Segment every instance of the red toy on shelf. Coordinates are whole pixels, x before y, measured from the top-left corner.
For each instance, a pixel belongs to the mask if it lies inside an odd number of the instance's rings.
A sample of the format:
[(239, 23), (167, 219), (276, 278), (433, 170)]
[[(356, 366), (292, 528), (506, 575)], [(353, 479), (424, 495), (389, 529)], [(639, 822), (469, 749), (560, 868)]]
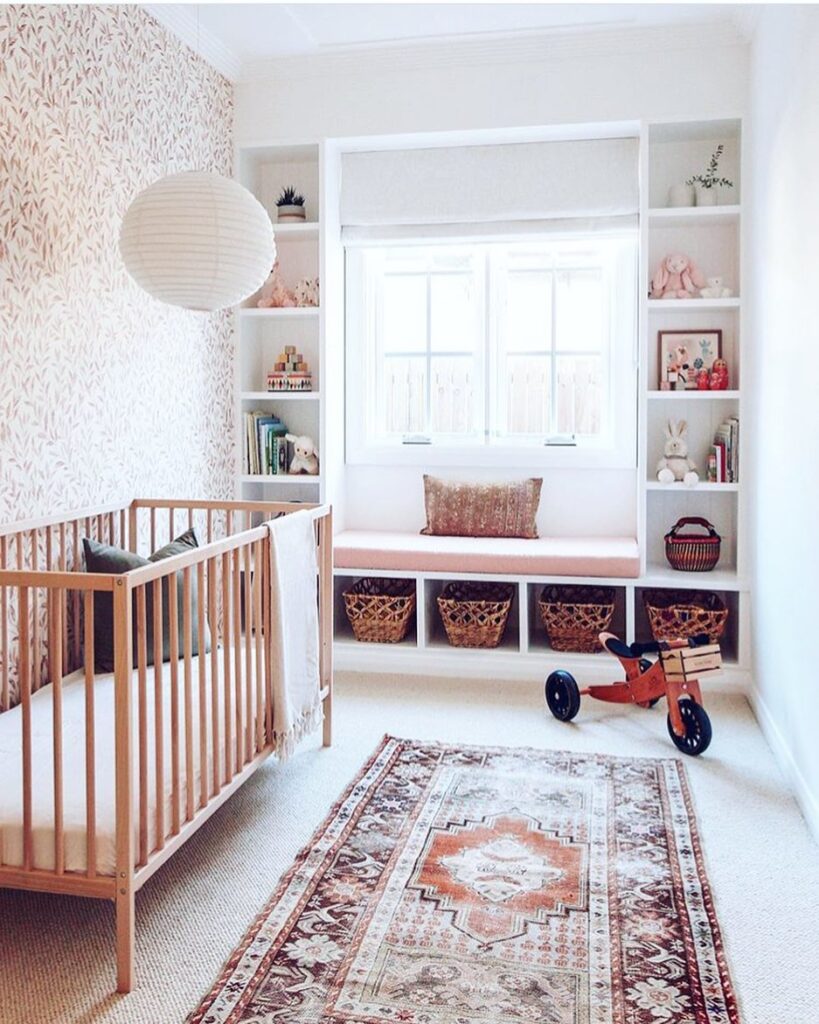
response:
[[(633, 703), (645, 708), (651, 708), (664, 696), (668, 702), (667, 728), (671, 739), (681, 752), (695, 757), (705, 751), (711, 742), (712, 729), (709, 717), (702, 705), (700, 681), (704, 676), (716, 674), (721, 667), (720, 645), (710, 643), (706, 635), (687, 639), (627, 645), (612, 633), (600, 633), (599, 638), (602, 646), (619, 660), (625, 673), (625, 679), (609, 684), (588, 686), (581, 690), (570, 673), (563, 670), (553, 671), (545, 682), (545, 699), (552, 714), (561, 721), (571, 721), (580, 710), (580, 698), (585, 695), (613, 703)], [(655, 663), (643, 656), (649, 653), (660, 653)]]

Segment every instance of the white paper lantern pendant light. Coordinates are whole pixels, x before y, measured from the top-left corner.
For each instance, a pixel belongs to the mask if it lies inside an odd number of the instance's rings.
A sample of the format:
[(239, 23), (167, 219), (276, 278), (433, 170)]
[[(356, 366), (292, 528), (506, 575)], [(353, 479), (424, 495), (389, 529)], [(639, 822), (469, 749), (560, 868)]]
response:
[(139, 193), (128, 208), (121, 226), (119, 247), (126, 268), (137, 283), (152, 296), (164, 302), (191, 310), (216, 311), (242, 302), (260, 287), (270, 272), (276, 253), (272, 224), (265, 209), (249, 191), (233, 180), (212, 172), (189, 171), (166, 176)]

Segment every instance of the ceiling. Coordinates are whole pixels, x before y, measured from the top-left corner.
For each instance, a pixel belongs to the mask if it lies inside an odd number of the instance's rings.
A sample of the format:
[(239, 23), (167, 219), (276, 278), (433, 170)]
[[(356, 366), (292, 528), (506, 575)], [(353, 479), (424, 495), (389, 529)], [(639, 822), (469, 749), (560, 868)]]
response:
[(565, 4), (467, 3), (365, 4), (263, 3), (253, 4), (148, 4), (149, 11), (232, 78), (241, 77), (242, 69), (268, 59), (299, 56), (317, 56), (364, 48), (379, 48), (452, 38), (471, 39), (532, 34), (563, 34), (594, 30), (664, 27), (736, 21), (748, 4), (615, 4), (585, 3)]

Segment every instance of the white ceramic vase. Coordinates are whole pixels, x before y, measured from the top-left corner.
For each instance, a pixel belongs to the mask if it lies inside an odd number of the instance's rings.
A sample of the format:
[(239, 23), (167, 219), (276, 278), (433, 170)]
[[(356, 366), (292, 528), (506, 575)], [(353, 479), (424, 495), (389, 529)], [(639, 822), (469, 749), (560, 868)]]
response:
[(675, 184), (670, 187), (668, 193), (668, 206), (674, 208), (695, 206), (695, 194), (693, 186), (686, 184)]
[(719, 191), (717, 187), (705, 188), (700, 185), (696, 185), (696, 205), (699, 207), (714, 206), (719, 204)]

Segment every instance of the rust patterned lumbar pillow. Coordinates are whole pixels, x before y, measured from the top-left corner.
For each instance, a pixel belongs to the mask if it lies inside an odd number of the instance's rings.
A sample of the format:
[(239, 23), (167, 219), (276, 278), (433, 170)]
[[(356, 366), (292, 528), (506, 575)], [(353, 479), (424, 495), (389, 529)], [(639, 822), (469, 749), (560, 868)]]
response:
[(537, 538), (536, 518), (543, 478), (530, 478), (516, 481), (492, 483), (473, 483), (445, 480), (425, 474), (424, 481), (427, 524), (420, 533), (441, 536), (501, 537)]

